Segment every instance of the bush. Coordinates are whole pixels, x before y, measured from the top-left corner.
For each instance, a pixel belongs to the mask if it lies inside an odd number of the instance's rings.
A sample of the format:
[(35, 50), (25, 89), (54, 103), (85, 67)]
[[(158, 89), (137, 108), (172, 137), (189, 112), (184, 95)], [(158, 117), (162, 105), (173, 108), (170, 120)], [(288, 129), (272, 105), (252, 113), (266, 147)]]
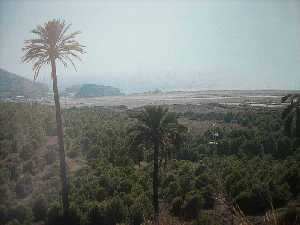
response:
[(28, 173), (32, 175), (34, 175), (34, 169), (35, 167), (32, 160), (31, 160), (27, 161), (27, 162), (23, 164), (23, 173)]
[(275, 157), (279, 159), (285, 159), (287, 156), (292, 154), (293, 152), (292, 145), (290, 139), (287, 137), (281, 137), (277, 142), (277, 148), (274, 154)]
[(7, 221), (8, 214), (7, 210), (8, 211), (6, 206), (2, 205), (0, 205), (0, 224), (5, 224), (6, 220)]
[(122, 181), (121, 179), (117, 187), (117, 191), (120, 193), (126, 193), (130, 192), (130, 191), (132, 187), (132, 182), (131, 184), (130, 180), (126, 179), (122, 179)]
[(109, 201), (106, 207), (105, 213), (106, 215), (106, 223), (104, 224), (110, 225), (114, 225), (123, 221), (124, 221), (127, 216), (128, 213), (126, 208), (124, 205), (123, 201), (118, 197), (114, 197), (111, 201)]
[(196, 177), (195, 182), (195, 186), (197, 189), (201, 189), (207, 186), (209, 183), (208, 175), (206, 174), (201, 174), (203, 175), (198, 175), (200, 176)]
[(202, 198), (200, 194), (196, 193), (188, 196), (187, 197), (183, 206), (182, 207), (182, 215), (187, 219), (197, 219), (199, 215), (200, 211), (202, 207)]
[(34, 202), (32, 207), (32, 211), (34, 216), (35, 221), (44, 221), (46, 219), (47, 215), (47, 204), (46, 200), (42, 197), (38, 197)]
[(9, 201), (8, 192), (9, 188), (7, 184), (4, 184), (0, 185), (0, 194), (1, 192), (0, 197), (0, 202), (4, 204), (5, 203)]
[(47, 225), (79, 225), (83, 219), (80, 214), (78, 209), (74, 206), (72, 205), (69, 207), (68, 216), (64, 218), (62, 206), (60, 204), (56, 203), (52, 204), (54, 205), (51, 205), (48, 211), (47, 216)]
[(279, 224), (300, 224), (300, 208), (295, 207), (292, 207), (288, 208), (284, 208), (280, 210), (279, 209), (278, 215), (279, 213)]
[(242, 192), (237, 196), (236, 201), (239, 206), (244, 213), (253, 215), (258, 214), (266, 210), (269, 206), (268, 204), (262, 196), (257, 193), (252, 192), (248, 191), (243, 191), (245, 192)]
[(7, 211), (7, 221), (16, 220), (21, 223), (22, 223), (26, 220), (30, 220), (31, 216), (32, 218), (32, 214), (31, 210), (22, 205), (17, 205), (17, 206), (13, 208), (9, 208)]
[(184, 201), (183, 201), (182, 197), (177, 197), (175, 198), (174, 198), (171, 204), (171, 206), (170, 213), (171, 213), (175, 216), (179, 217), (181, 216), (181, 212)]
[(169, 186), (169, 188), (168, 186), (165, 190), (166, 193), (165, 194), (167, 199), (172, 199), (177, 196), (178, 196), (183, 192), (181, 186), (175, 181), (173, 182), (171, 182)]
[(20, 151), (19, 156), (23, 161), (25, 161), (29, 160), (32, 156), (34, 152), (33, 153), (32, 146), (30, 144), (26, 144), (28, 145), (23, 146), (22, 150)]
[(21, 223), (16, 219), (14, 219), (9, 221), (5, 224), (8, 225), (21, 225)]
[(110, 200), (99, 202), (93, 201), (95, 202), (88, 202), (87, 204), (87, 208), (88, 210), (86, 216), (87, 223), (88, 225), (101, 224), (110, 225), (114, 225), (118, 223), (124, 222), (127, 216), (127, 210), (122, 200), (118, 197), (115, 197)]
[(76, 206), (72, 205), (71, 205), (68, 212), (68, 218), (65, 219), (66, 222), (63, 224), (68, 225), (68, 224), (72, 225), (79, 225), (83, 222), (83, 218), (81, 214), (80, 213), (80, 212)]
[(291, 194), (289, 189), (290, 189), (288, 184), (286, 183), (282, 183), (284, 184), (270, 185), (271, 197), (273, 198), (271, 199), (274, 207), (276, 208), (283, 207), (287, 203), (290, 198)]
[(199, 218), (191, 224), (194, 225), (201, 225), (206, 224), (204, 225), (213, 224), (212, 221), (214, 218), (211, 217), (213, 216), (207, 213), (202, 212), (199, 216)]
[(49, 207), (47, 214), (47, 225), (64, 225), (63, 222), (63, 214), (62, 207), (57, 203), (55, 203)]
[(201, 192), (203, 197), (203, 208), (206, 209), (212, 209), (214, 207), (215, 199), (213, 195), (213, 192), (210, 190), (209, 185), (204, 192)]
[(19, 198), (24, 198), (30, 194), (33, 190), (32, 181), (30, 176), (26, 176), (22, 178), (16, 183), (15, 190), (18, 199)]
[(48, 165), (53, 163), (55, 162), (57, 157), (57, 153), (56, 150), (52, 149), (47, 149), (47, 151), (45, 155), (45, 158), (46, 162)]
[(139, 225), (143, 223), (144, 221), (144, 217), (143, 206), (140, 204), (136, 203), (136, 204), (131, 205), (129, 209), (129, 221), (130, 225)]
[(72, 149), (68, 151), (67, 154), (68, 157), (73, 159), (79, 156), (79, 152), (80, 153), (78, 149)]
[(89, 202), (87, 206), (88, 209), (86, 217), (87, 221), (87, 225), (102, 224), (104, 224), (105, 214), (105, 209), (104, 205), (99, 203), (100, 202)]

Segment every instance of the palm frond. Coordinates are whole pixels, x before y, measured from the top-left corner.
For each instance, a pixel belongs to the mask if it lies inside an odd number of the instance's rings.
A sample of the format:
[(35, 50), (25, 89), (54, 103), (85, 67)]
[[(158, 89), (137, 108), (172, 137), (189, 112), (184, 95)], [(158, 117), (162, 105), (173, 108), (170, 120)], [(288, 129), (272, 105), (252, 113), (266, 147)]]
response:
[(68, 33), (71, 24), (66, 25), (66, 22), (63, 20), (54, 19), (49, 21), (42, 25), (38, 25), (31, 33), (38, 37), (30, 39), (24, 41), (24, 47), (21, 49), (24, 51), (24, 55), (21, 60), (26, 63), (33, 63), (34, 79), (37, 78), (41, 69), (44, 65), (49, 64), (53, 61), (58, 60), (66, 67), (70, 63), (77, 71), (73, 58), (80, 60), (79, 54), (83, 54), (85, 46), (80, 44), (80, 43), (74, 39), (82, 32), (76, 31), (69, 34)]
[(132, 134), (139, 140), (134, 140), (133, 143), (139, 142), (137, 143), (141, 144), (142, 142), (153, 143), (158, 140), (162, 146), (173, 145), (177, 146), (182, 142), (181, 135), (187, 129), (183, 126), (178, 124), (176, 116), (174, 113), (168, 112), (167, 108), (160, 106), (146, 106), (142, 112), (132, 116), (137, 120), (135, 125), (131, 127), (128, 133)]
[(287, 101), (291, 96), (291, 94), (288, 94), (286, 95), (281, 98), (281, 102), (283, 103)]

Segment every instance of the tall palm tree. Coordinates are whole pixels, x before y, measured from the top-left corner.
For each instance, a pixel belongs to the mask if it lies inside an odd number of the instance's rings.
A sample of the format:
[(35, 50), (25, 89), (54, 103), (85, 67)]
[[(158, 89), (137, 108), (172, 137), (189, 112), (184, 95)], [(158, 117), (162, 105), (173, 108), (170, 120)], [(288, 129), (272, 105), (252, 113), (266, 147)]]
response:
[(165, 164), (164, 162), (164, 166), (166, 166), (167, 162), (175, 156), (173, 155), (177, 152), (175, 151), (180, 148), (184, 142), (185, 137), (185, 133), (189, 130), (185, 126), (181, 124), (177, 124), (175, 128), (176, 129), (173, 129), (171, 133), (170, 133), (164, 138), (163, 142), (164, 146), (161, 157), (161, 162), (164, 158)]
[(153, 153), (153, 196), (154, 218), (155, 224), (159, 224), (159, 208), (158, 191), (159, 169), (159, 154), (161, 147), (164, 143), (165, 138), (176, 131), (177, 125), (177, 121), (175, 113), (169, 113), (167, 108), (164, 108), (160, 106), (146, 106), (143, 111), (139, 114), (135, 116), (137, 123), (132, 127), (131, 132), (134, 132), (135, 140), (137, 140), (146, 143), (152, 147), (154, 152)]
[(283, 103), (285, 102), (289, 102), (290, 104), (284, 109), (282, 113), (282, 117), (284, 121), (284, 126), (286, 134), (291, 137), (300, 138), (300, 94), (295, 93), (297, 94), (289, 94), (285, 96), (281, 99)]
[(65, 21), (54, 19), (47, 22), (43, 25), (38, 25), (35, 29), (30, 32), (37, 37), (25, 41), (23, 49), (25, 53), (22, 59), (23, 62), (28, 63), (33, 63), (34, 81), (38, 76), (41, 68), (45, 65), (51, 65), (51, 76), (53, 83), (53, 89), (56, 112), (57, 133), (60, 159), (60, 173), (62, 184), (62, 199), (64, 215), (67, 215), (69, 206), (68, 195), (69, 191), (64, 147), (63, 129), (60, 104), (57, 84), (56, 63), (58, 60), (67, 68), (68, 62), (71, 63), (76, 70), (75, 64), (72, 60), (74, 57), (80, 59), (78, 55), (84, 53), (83, 48), (85, 48), (74, 39), (80, 33), (79, 31), (68, 33), (71, 24), (66, 25)]

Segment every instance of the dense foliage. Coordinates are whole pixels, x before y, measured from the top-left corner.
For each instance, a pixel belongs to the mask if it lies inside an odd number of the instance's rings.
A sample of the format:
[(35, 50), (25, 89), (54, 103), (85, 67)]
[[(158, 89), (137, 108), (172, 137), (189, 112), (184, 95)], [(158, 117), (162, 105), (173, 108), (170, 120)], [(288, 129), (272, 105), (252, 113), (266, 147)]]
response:
[[(114, 111), (100, 107), (82, 108), (75, 108), (64, 110), (65, 144), (70, 177), (70, 211), (68, 221), (62, 216), (62, 208), (59, 198), (59, 176), (57, 150), (51, 142), (56, 132), (53, 108), (48, 106), (5, 103), (0, 104), (0, 140), (1, 152), (0, 189), (4, 195), (0, 195), (0, 224), (30, 224), (34, 221), (43, 221), (48, 225), (71, 224), (87, 225), (98, 224), (130, 224), (137, 225), (152, 219), (153, 213), (152, 199), (153, 195), (152, 190), (153, 152), (150, 145), (134, 145), (134, 140), (129, 131), (135, 123), (131, 115), (139, 112), (133, 111)], [(168, 215), (179, 220), (209, 223), (214, 214), (208, 214), (212, 210), (217, 211), (219, 203), (216, 199), (220, 196), (233, 205), (237, 205), (246, 215), (261, 216), (273, 207), (281, 212), (299, 213), (299, 208), (287, 211), (292, 204), (296, 207), (300, 192), (300, 148), (298, 138), (285, 136), (280, 110), (262, 109), (237, 109), (217, 114), (206, 114), (190, 112), (178, 116), (179, 123), (183, 118), (191, 124), (208, 122), (212, 125), (198, 133), (189, 128), (180, 133), (180, 145), (172, 144), (165, 146), (160, 153), (159, 198), (162, 215)], [(221, 216), (215, 215), (216, 219)]]

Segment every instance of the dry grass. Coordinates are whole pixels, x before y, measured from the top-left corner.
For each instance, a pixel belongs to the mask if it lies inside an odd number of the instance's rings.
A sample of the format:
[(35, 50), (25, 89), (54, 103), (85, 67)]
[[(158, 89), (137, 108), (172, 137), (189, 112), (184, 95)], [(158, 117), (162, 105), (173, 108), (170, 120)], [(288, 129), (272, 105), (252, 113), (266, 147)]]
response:
[[(174, 217), (173, 217), (166, 213), (164, 213), (160, 215), (159, 222), (160, 225), (191, 225), (192, 223), (193, 222), (183, 221), (182, 221)], [(154, 221), (148, 220), (144, 222), (143, 225), (155, 225)]]

